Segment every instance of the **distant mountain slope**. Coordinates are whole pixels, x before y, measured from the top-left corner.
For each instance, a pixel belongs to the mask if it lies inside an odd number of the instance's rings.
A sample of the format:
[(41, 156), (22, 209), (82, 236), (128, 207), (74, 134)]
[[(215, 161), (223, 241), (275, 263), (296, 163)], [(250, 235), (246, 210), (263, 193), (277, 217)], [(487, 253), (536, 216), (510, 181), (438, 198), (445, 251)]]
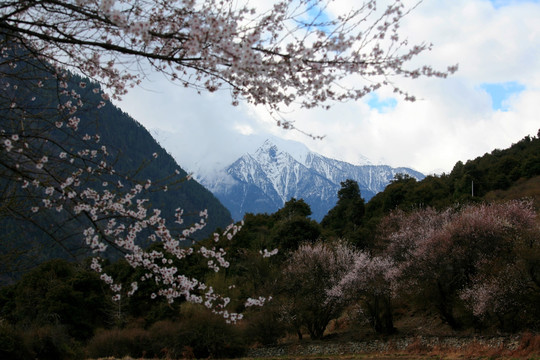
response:
[[(116, 167), (125, 172), (133, 172), (138, 171), (136, 178), (154, 180), (167, 178), (178, 171), (178, 177), (185, 177), (187, 174), (169, 153), (155, 140), (147, 129), (119, 108), (109, 103), (98, 113), (88, 114), (96, 118), (90, 125), (94, 132), (101, 134), (101, 142), (106, 144), (117, 152), (118, 161)], [(207, 227), (197, 234), (197, 240), (205, 237), (213, 232), (218, 227), (225, 227), (232, 221), (230, 213), (209, 190), (192, 178), (191, 180), (183, 182), (165, 192), (161, 191), (150, 193), (151, 205), (161, 209), (164, 215), (174, 214), (176, 208), (183, 208), (185, 214), (198, 214), (202, 210), (207, 209), (209, 215)], [(147, 164), (139, 171), (142, 163)], [(153, 153), (157, 154), (157, 158), (153, 158)]]
[(384, 189), (397, 172), (419, 179), (425, 178), (423, 174), (408, 168), (394, 168), (384, 165), (354, 165), (341, 161), (331, 159), (310, 151), (306, 147), (303, 152), (296, 149), (294, 156), (276, 145), (273, 141), (266, 140), (255, 152), (245, 154), (215, 176), (201, 179), (202, 183), (213, 192), (230, 211), (234, 219), (241, 219), (245, 213), (273, 213), (291, 198), (304, 199), (311, 207), (314, 219), (321, 220), (337, 201), (337, 193), (340, 188), (340, 182), (350, 179), (357, 181), (361, 190), (362, 197), (367, 200)]
[[(110, 156), (106, 159), (108, 163), (113, 163), (117, 175), (110, 175), (114, 183), (121, 180), (124, 184), (128, 182), (124, 176), (141, 181), (150, 179), (154, 185), (160, 180), (167, 179), (169, 184), (168, 191), (152, 191), (154, 187), (144, 194), (144, 198), (148, 198), (150, 207), (160, 209), (168, 224), (174, 224), (176, 208), (182, 208), (184, 212), (185, 226), (199, 220), (199, 211), (207, 209), (209, 215), (207, 226), (202, 230), (194, 234), (194, 241), (208, 236), (219, 227), (223, 228), (232, 221), (230, 213), (213, 194), (193, 179), (185, 181), (187, 174), (176, 162), (154, 139), (144, 127), (109, 101), (105, 101), (105, 106), (98, 109), (97, 105), (102, 101), (101, 95), (92, 91), (100, 86), (74, 74), (70, 79), (67, 88), (78, 88), (85, 105), (76, 113), (80, 120), (78, 134), (81, 138), (86, 134), (92, 135), (99, 134), (100, 138), (99, 143), (86, 141), (57, 126), (43, 127), (47, 133), (39, 134), (60, 144), (72, 154), (91, 146), (99, 148), (104, 144)], [(67, 222), (62, 213), (46, 214), (46, 211), (31, 215), (32, 219), (28, 221), (30, 207), (22, 204), (20, 213), (16, 213), (8, 208), (5, 203), (0, 206), (0, 236), (2, 240), (0, 251), (0, 276), (16, 267), (26, 269), (48, 259), (81, 254), (83, 241), (82, 231), (85, 226), (75, 220)], [(43, 80), (44, 86), (27, 93), (19, 92), (18, 104), (31, 103), (36, 97), (34, 108), (42, 114), (35, 121), (55, 123), (59, 98), (55, 81), (47, 79), (46, 74), (38, 74), (38, 78)], [(4, 189), (21, 187), (6, 176), (0, 178), (0, 188)], [(88, 186), (99, 188), (109, 180), (105, 175), (102, 179), (90, 178)], [(11, 127), (10, 118), (3, 115), (0, 119), (0, 129)], [(0, 99), (0, 109), (9, 109), (9, 104), (4, 99)], [(59, 234), (53, 239), (49, 238), (50, 233)], [(8, 280), (18, 274), (6, 276)], [(7, 168), (3, 168), (4, 173), (8, 173)], [(81, 87), (82, 82), (87, 86)], [(62, 239), (60, 246), (58, 239)]]

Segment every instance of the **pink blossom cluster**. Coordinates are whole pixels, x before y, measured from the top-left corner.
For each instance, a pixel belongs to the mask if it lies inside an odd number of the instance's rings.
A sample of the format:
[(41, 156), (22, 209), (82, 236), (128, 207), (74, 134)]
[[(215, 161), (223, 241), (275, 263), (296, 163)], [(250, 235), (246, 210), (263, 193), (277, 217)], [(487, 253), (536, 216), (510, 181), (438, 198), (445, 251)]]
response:
[(265, 302), (273, 300), (271, 296), (267, 298), (261, 296), (256, 299), (252, 298), (248, 298), (245, 303), (244, 306), (247, 307), (258, 306), (260, 307), (264, 305), (265, 303)]
[[(472, 204), (440, 211), (429, 208), (421, 209), (408, 213), (396, 211), (386, 218), (381, 225), (384, 240), (387, 244), (385, 255), (394, 262), (394, 270), (391, 276), (397, 279), (399, 288), (411, 292), (421, 288), (440, 293), (439, 298), (450, 304), (450, 296), (462, 299), (475, 317), (482, 318), (489, 315), (503, 314), (519, 307), (519, 299), (527, 297), (528, 290), (537, 286), (534, 276), (534, 254), (540, 249), (538, 221), (532, 200), (526, 199), (495, 203)], [(452, 316), (449, 309), (444, 316)]]
[(372, 256), (364, 252), (355, 251), (354, 262), (352, 265), (340, 280), (338, 284), (328, 291), (328, 296), (335, 297), (360, 298), (365, 295), (372, 296), (382, 296), (380, 295), (392, 296), (394, 291), (398, 273), (391, 258)]
[[(42, 56), (63, 66), (71, 67), (104, 84), (117, 99), (138, 83), (145, 74), (132, 71), (144, 60), (153, 69), (186, 86), (212, 92), (224, 87), (231, 90), (233, 105), (242, 99), (257, 105), (265, 105), (273, 112), (297, 102), (303, 107), (328, 106), (332, 102), (358, 99), (383, 86), (389, 86), (406, 99), (413, 101), (415, 97), (397, 87), (391, 80), (395, 76), (414, 78), (422, 76), (443, 78), (457, 70), (456, 64), (438, 72), (428, 65), (408, 68), (407, 64), (417, 55), (431, 48), (430, 44), (410, 45), (399, 37), (399, 23), (409, 10), (398, 0), (391, 2), (382, 12), (377, 9), (378, 1), (372, 0), (363, 2), (350, 11), (332, 16), (331, 12), (324, 13), (330, 20), (307, 15), (310, 9), (327, 9), (330, 5), (328, 0), (301, 1), (278, 0), (267, 10), (259, 11), (246, 3), (216, 0), (191, 1), (183, 0), (160, 1), (150, 0), (132, 0), (72, 1), (63, 0), (32, 2), (22, 6), (17, 2), (9, 2), (0, 9), (3, 21), (10, 29), (24, 35), (20, 40), (41, 51)], [(289, 121), (278, 121), (282, 127), (293, 126)], [(352, 76), (357, 80), (354, 86), (347, 79)]]
[(346, 302), (346, 299), (337, 287), (352, 267), (358, 254), (351, 246), (341, 241), (336, 244), (327, 244), (320, 242), (313, 244), (305, 244), (300, 246), (292, 255), (285, 271), (288, 276), (293, 276), (306, 283), (317, 284), (324, 299), (322, 303), (326, 303), (330, 307), (336, 307)]
[(263, 257), (264, 258), (272, 257), (273, 256), (277, 254), (279, 250), (276, 248), (270, 251), (269, 251), (266, 249), (261, 250), (260, 253)]

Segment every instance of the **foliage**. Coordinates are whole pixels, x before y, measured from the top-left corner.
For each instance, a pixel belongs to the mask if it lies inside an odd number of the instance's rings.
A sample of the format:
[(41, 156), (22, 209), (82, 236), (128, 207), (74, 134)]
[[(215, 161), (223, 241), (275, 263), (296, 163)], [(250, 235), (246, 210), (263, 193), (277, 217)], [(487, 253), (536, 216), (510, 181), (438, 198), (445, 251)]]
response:
[(241, 355), (243, 351), (243, 345), (240, 330), (233, 325), (227, 323), (223, 317), (216, 315), (201, 307), (191, 306), (183, 310), (182, 327), (177, 339), (184, 349), (187, 347), (192, 348), (193, 354), (196, 358), (229, 358)]
[(341, 188), (338, 192), (338, 200), (336, 204), (321, 221), (321, 226), (329, 231), (338, 238), (346, 238), (360, 247), (367, 247), (363, 238), (360, 230), (363, 223), (363, 219), (365, 212), (365, 204), (364, 200), (361, 196), (359, 187), (356, 181), (349, 179), (341, 183)]
[(157, 322), (147, 329), (136, 326), (119, 329), (102, 330), (88, 343), (87, 348), (88, 355), (93, 358), (102, 357), (110, 357), (121, 358), (127, 356), (139, 358), (143, 357), (162, 358), (194, 358), (231, 358), (242, 354), (243, 350), (242, 336), (240, 330), (231, 325), (225, 323), (223, 317), (212, 313), (205, 308), (200, 306), (193, 307), (189, 306), (182, 310), (182, 319), (176, 322), (164, 321)]
[(103, 357), (107, 357), (111, 356), (117, 358), (122, 358), (126, 356), (137, 357), (142, 357), (146, 355), (146, 351), (150, 348), (151, 342), (149, 333), (143, 329), (139, 328), (128, 328), (124, 329), (117, 329), (105, 330), (97, 333), (95, 337), (91, 339), (87, 346), (88, 355), (93, 358)]
[(23, 329), (12, 326), (4, 321), (0, 321), (0, 355), (2, 359), (24, 360), (41, 359), (48, 359), (52, 360), (57, 359), (69, 359), (80, 358), (82, 355), (82, 349), (79, 343), (69, 336), (69, 334), (63, 326), (56, 325), (34, 326)]
[[(175, 258), (172, 263), (185, 264), (184, 273), (202, 279), (217, 292), (228, 292), (231, 296), (230, 311), (243, 312), (246, 316), (235, 329), (203, 306), (195, 306), (182, 301), (168, 305), (165, 300), (152, 300), (149, 295), (156, 290), (156, 284), (144, 282), (136, 293), (115, 303), (107, 301), (100, 306), (93, 305), (92, 286), (84, 286), (83, 297), (73, 296), (78, 279), (86, 279), (79, 272), (86, 273), (103, 293), (111, 292), (91, 273), (74, 264), (59, 261), (46, 264), (13, 286), (3, 288), (0, 294), (1, 316), (7, 325), (1, 339), (7, 344), (23, 342), (16, 354), (35, 354), (38, 349), (80, 349), (69, 328), (92, 329), (95, 335), (86, 345), (89, 354), (104, 356), (186, 357), (241, 354), (246, 346), (254, 344), (274, 345), (288, 332), (296, 332), (300, 337), (304, 331), (317, 340), (324, 335), (329, 321), (342, 315), (343, 310), (352, 306), (358, 308), (374, 331), (384, 334), (395, 332), (394, 318), (403, 306), (421, 317), (425, 311), (437, 311), (443, 320), (457, 327), (493, 328), (510, 331), (538, 328), (540, 315), (536, 306), (540, 296), (538, 282), (539, 272), (538, 224), (531, 201), (512, 201), (503, 203), (466, 205), (439, 211), (432, 208), (419, 209), (408, 213), (397, 209), (382, 221), (373, 251), (360, 250), (344, 242), (321, 241), (304, 243), (297, 250), (265, 258), (258, 253), (272, 243), (273, 229), (283, 221), (277, 214), (247, 216), (243, 231), (226, 244), (234, 263), (223, 272), (213, 272), (201, 259), (191, 258), (187, 264)], [(120, 281), (128, 283), (145, 273), (141, 270), (133, 271), (127, 262), (120, 260), (104, 265), (105, 270)], [(73, 309), (74, 303), (87, 310), (75, 318), (46, 315), (55, 309)], [(263, 308), (246, 307), (252, 294), (262, 295), (266, 300)], [(38, 328), (43, 337), (31, 347), (24, 334), (37, 334)], [(101, 323), (89, 322), (88, 314), (102, 314)], [(194, 247), (208, 247), (214, 240), (210, 237)], [(35, 280), (44, 274), (48, 280), (44, 288)], [(26, 298), (35, 306), (24, 306)]]
[(280, 299), (274, 299), (261, 308), (257, 308), (246, 314), (246, 334), (248, 334), (247, 341), (257, 344), (261, 344), (265, 346), (274, 346), (278, 344), (279, 339), (285, 336), (287, 332), (287, 325), (282, 312), (282, 305)]
[(373, 329), (378, 333), (391, 334), (396, 331), (393, 322), (392, 308), (391, 303), (392, 299), (395, 295), (397, 276), (397, 270), (393, 262), (390, 258), (373, 256), (361, 251), (354, 252), (354, 262), (350, 267), (347, 272), (340, 280), (338, 284), (331, 289), (330, 294), (335, 297), (347, 298), (351, 302), (360, 301), (361, 307)]
[(488, 154), (465, 163), (458, 160), (450, 174), (430, 175), (421, 181), (405, 176), (399, 176), (387, 186), (384, 191), (374, 196), (366, 206), (366, 221), (373, 219), (379, 220), (389, 212), (397, 208), (406, 211), (419, 207), (429, 206), (441, 210), (457, 203), (463, 203), (480, 201), (487, 195), (493, 192), (506, 190), (517, 181), (540, 176), (540, 170), (537, 164), (540, 163), (540, 136), (527, 136), (507, 149), (501, 150), (497, 149)]
[(283, 220), (276, 224), (273, 230), (273, 243), (275, 243), (278, 248), (285, 252), (296, 250), (301, 243), (308, 242), (314, 243), (321, 235), (321, 230), (318, 223), (305, 217), (296, 216), (289, 219)]
[(340, 315), (346, 304), (345, 298), (331, 293), (331, 289), (337, 285), (354, 261), (355, 252), (347, 243), (327, 244), (318, 241), (317, 243), (301, 245), (291, 256), (283, 270), (283, 279), (285, 291), (287, 298), (287, 316), (293, 321), (296, 326), (305, 326), (312, 339), (321, 339), (329, 322)]
[(310, 206), (302, 199), (298, 200), (294, 198), (292, 198), (284, 204), (284, 206), (271, 216), (278, 221), (281, 220), (286, 220), (291, 219), (295, 217), (303, 217), (305, 218), (311, 215), (312, 213)]
[(107, 300), (103, 282), (99, 279), (98, 275), (94, 272), (63, 260), (54, 260), (43, 264), (25, 275), (17, 284), (1, 289), (2, 295), (0, 302), (1, 316), (24, 328), (48, 326), (64, 326), (71, 337), (80, 340), (88, 339), (92, 336), (95, 328), (105, 325), (108, 320), (107, 309), (111, 306)]
[[(438, 212), (431, 208), (421, 209), (408, 214), (396, 210), (381, 223), (383, 241), (387, 243), (385, 253), (396, 263), (401, 291), (436, 309), (442, 319), (455, 329), (462, 327), (473, 315), (478, 316), (490, 310), (500, 315), (518, 310), (514, 315), (523, 311), (531, 315), (529, 302), (538, 298), (540, 289), (536, 283), (538, 270), (538, 247), (536, 215), (530, 201), (511, 201), (504, 203), (470, 205)], [(539, 320), (531, 318), (533, 322)]]
[(3, 359), (12, 359), (14, 360), (30, 358), (30, 354), (28, 353), (26, 348), (23, 342), (23, 336), (11, 325), (5, 321), (1, 320), (0, 323), (0, 357)]
[(81, 356), (81, 352), (80, 345), (75, 342), (73, 338), (71, 338), (65, 328), (58, 326), (49, 325), (40, 327), (28, 329), (25, 333), (25, 337), (27, 337), (26, 344), (35, 358), (47, 360), (51, 360), (60, 359), (60, 360), (77, 358)]
[(460, 296), (471, 310), (484, 324), (498, 322), (500, 328), (509, 331), (516, 331), (525, 327), (536, 328), (540, 325), (540, 313), (537, 305), (540, 300), (540, 241), (538, 237), (538, 225), (535, 214), (530, 203), (508, 202), (502, 210), (504, 215), (497, 214), (500, 225), (505, 228), (500, 230), (508, 243), (504, 244), (501, 253), (484, 257), (478, 264), (478, 272), (473, 276), (471, 284), (462, 291)]

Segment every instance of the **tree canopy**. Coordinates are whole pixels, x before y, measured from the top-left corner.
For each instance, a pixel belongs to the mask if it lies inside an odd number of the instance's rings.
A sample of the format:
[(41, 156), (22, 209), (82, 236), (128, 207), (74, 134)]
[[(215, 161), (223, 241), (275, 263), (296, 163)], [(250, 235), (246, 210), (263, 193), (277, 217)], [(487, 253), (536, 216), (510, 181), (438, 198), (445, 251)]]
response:
[(356, 181), (349, 179), (341, 183), (341, 188), (338, 192), (338, 200), (336, 204), (321, 221), (321, 225), (325, 228), (329, 230), (338, 237), (345, 237), (356, 243), (362, 247), (361, 233), (359, 233), (360, 227), (362, 225), (365, 212), (365, 204), (364, 200), (361, 196), (359, 187)]

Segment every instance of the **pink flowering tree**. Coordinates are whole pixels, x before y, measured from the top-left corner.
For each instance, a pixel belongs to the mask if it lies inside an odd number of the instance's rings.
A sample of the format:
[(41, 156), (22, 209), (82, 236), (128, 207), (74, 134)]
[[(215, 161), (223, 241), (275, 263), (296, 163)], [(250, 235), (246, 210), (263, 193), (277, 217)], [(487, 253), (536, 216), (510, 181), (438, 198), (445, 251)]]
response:
[[(146, 269), (141, 281), (152, 281), (161, 286), (153, 297), (162, 296), (170, 302), (180, 297), (204, 304), (233, 320), (238, 317), (225, 311), (229, 298), (217, 295), (211, 287), (178, 273), (171, 257), (180, 260), (195, 253), (193, 249), (180, 246), (182, 241), (205, 226), (209, 214), (203, 209), (197, 222), (185, 225), (181, 205), (168, 223), (159, 209), (152, 209), (144, 195), (146, 191), (167, 191), (167, 184), (135, 179), (115, 169), (115, 156), (109, 144), (101, 144), (98, 133), (86, 133), (81, 127), (81, 114), (85, 106), (104, 107), (109, 98), (118, 99), (144, 78), (147, 72), (155, 71), (184, 86), (200, 91), (229, 90), (233, 106), (242, 100), (255, 105), (266, 106), (281, 127), (292, 128), (293, 124), (279, 117), (280, 111), (292, 105), (306, 108), (330, 106), (334, 102), (358, 99), (383, 86), (389, 86), (409, 101), (415, 98), (391, 82), (394, 77), (415, 78), (422, 76), (445, 77), (458, 69), (454, 65), (440, 72), (427, 65), (413, 67), (408, 64), (415, 56), (430, 48), (429, 44), (410, 45), (399, 35), (399, 23), (409, 10), (398, 0), (383, 8), (374, 1), (367, 1), (344, 13), (335, 13), (331, 1), (277, 1), (266, 9), (255, 9), (240, 2), (205, 0), (54, 0), (32, 1), (7, 0), (0, 3), (0, 171), (4, 182), (1, 209), (2, 215), (30, 221), (46, 236), (63, 247), (65, 238), (80, 237), (83, 246), (96, 254), (92, 266), (115, 293), (116, 300), (137, 290), (139, 283), (119, 284), (102, 270), (100, 255), (112, 249), (120, 251), (131, 266)], [(197, 252), (215, 272), (228, 265), (224, 250), (218, 244), (210, 248), (200, 247)], [(140, 241), (163, 243), (163, 251), (145, 251)], [(214, 238), (230, 238), (239, 230), (239, 226), (232, 226)], [(85, 76), (91, 80), (74, 85), (68, 72)], [(94, 104), (88, 101), (90, 91), (102, 97)], [(265, 299), (248, 299), (247, 305), (260, 305)], [(49, 215), (50, 223), (36, 222), (36, 217)], [(45, 92), (42, 88), (54, 88), (55, 95)]]
[(492, 210), (491, 222), (497, 219), (497, 224), (493, 224), (493, 230), (504, 234), (505, 242), (501, 253), (482, 257), (477, 264), (478, 271), (472, 278), (471, 283), (460, 292), (460, 297), (465, 301), (466, 305), (477, 319), (485, 325), (496, 322), (505, 330), (515, 331), (524, 328), (536, 326), (540, 320), (540, 313), (538, 306), (540, 299), (540, 240), (538, 236), (540, 228), (537, 217), (532, 201), (513, 201), (501, 205)]
[(327, 293), (334, 298), (348, 299), (349, 303), (360, 302), (362, 312), (366, 317), (374, 330), (379, 333), (390, 334), (396, 331), (393, 323), (392, 304), (392, 299), (395, 295), (396, 283), (398, 273), (393, 261), (389, 258), (373, 256), (361, 251), (356, 251), (354, 257), (354, 261), (352, 265), (336, 285)]
[[(501, 308), (496, 303), (505, 303), (504, 297), (520, 287), (515, 281), (500, 282), (504, 279), (518, 278), (520, 273), (531, 272), (522, 279), (530, 285), (534, 285), (534, 278), (538, 272), (537, 265), (538, 253), (529, 252), (530, 259), (526, 261), (517, 257), (518, 253), (524, 254), (524, 242), (531, 250), (537, 247), (535, 237), (530, 235), (535, 233), (535, 214), (530, 201), (512, 201), (503, 203), (468, 205), (461, 208), (449, 209), (439, 212), (432, 209), (420, 209), (409, 214), (399, 211), (392, 213), (382, 223), (384, 241), (386, 242), (386, 254), (393, 259), (397, 267), (401, 294), (407, 294), (438, 311), (441, 319), (456, 329), (464, 325), (464, 321), (472, 315), (477, 316), (487, 312), (489, 307), (494, 310)], [(516, 268), (517, 263), (523, 264)]]
[(354, 263), (356, 254), (353, 248), (344, 242), (328, 243), (316, 242), (318, 243), (301, 245), (297, 250), (293, 252), (283, 272), (283, 279), (286, 289), (286, 298), (288, 302), (284, 307), (287, 316), (296, 327), (300, 338), (301, 334), (300, 326), (304, 326), (312, 339), (321, 339), (328, 324), (331, 320), (336, 318), (341, 314), (349, 300), (337, 292), (332, 292)]
[(417, 301), (423, 306), (431, 307), (438, 312), (442, 320), (453, 328), (459, 328), (461, 324), (455, 313), (458, 300), (458, 292), (466, 279), (465, 270), (470, 270), (470, 266), (462, 263), (464, 259), (455, 248), (451, 232), (447, 231), (455, 213), (452, 209), (441, 212), (429, 208), (416, 210), (409, 214), (402, 211), (396, 211), (390, 214), (381, 224), (383, 241), (387, 244), (385, 254), (394, 261), (399, 272), (399, 292)]

